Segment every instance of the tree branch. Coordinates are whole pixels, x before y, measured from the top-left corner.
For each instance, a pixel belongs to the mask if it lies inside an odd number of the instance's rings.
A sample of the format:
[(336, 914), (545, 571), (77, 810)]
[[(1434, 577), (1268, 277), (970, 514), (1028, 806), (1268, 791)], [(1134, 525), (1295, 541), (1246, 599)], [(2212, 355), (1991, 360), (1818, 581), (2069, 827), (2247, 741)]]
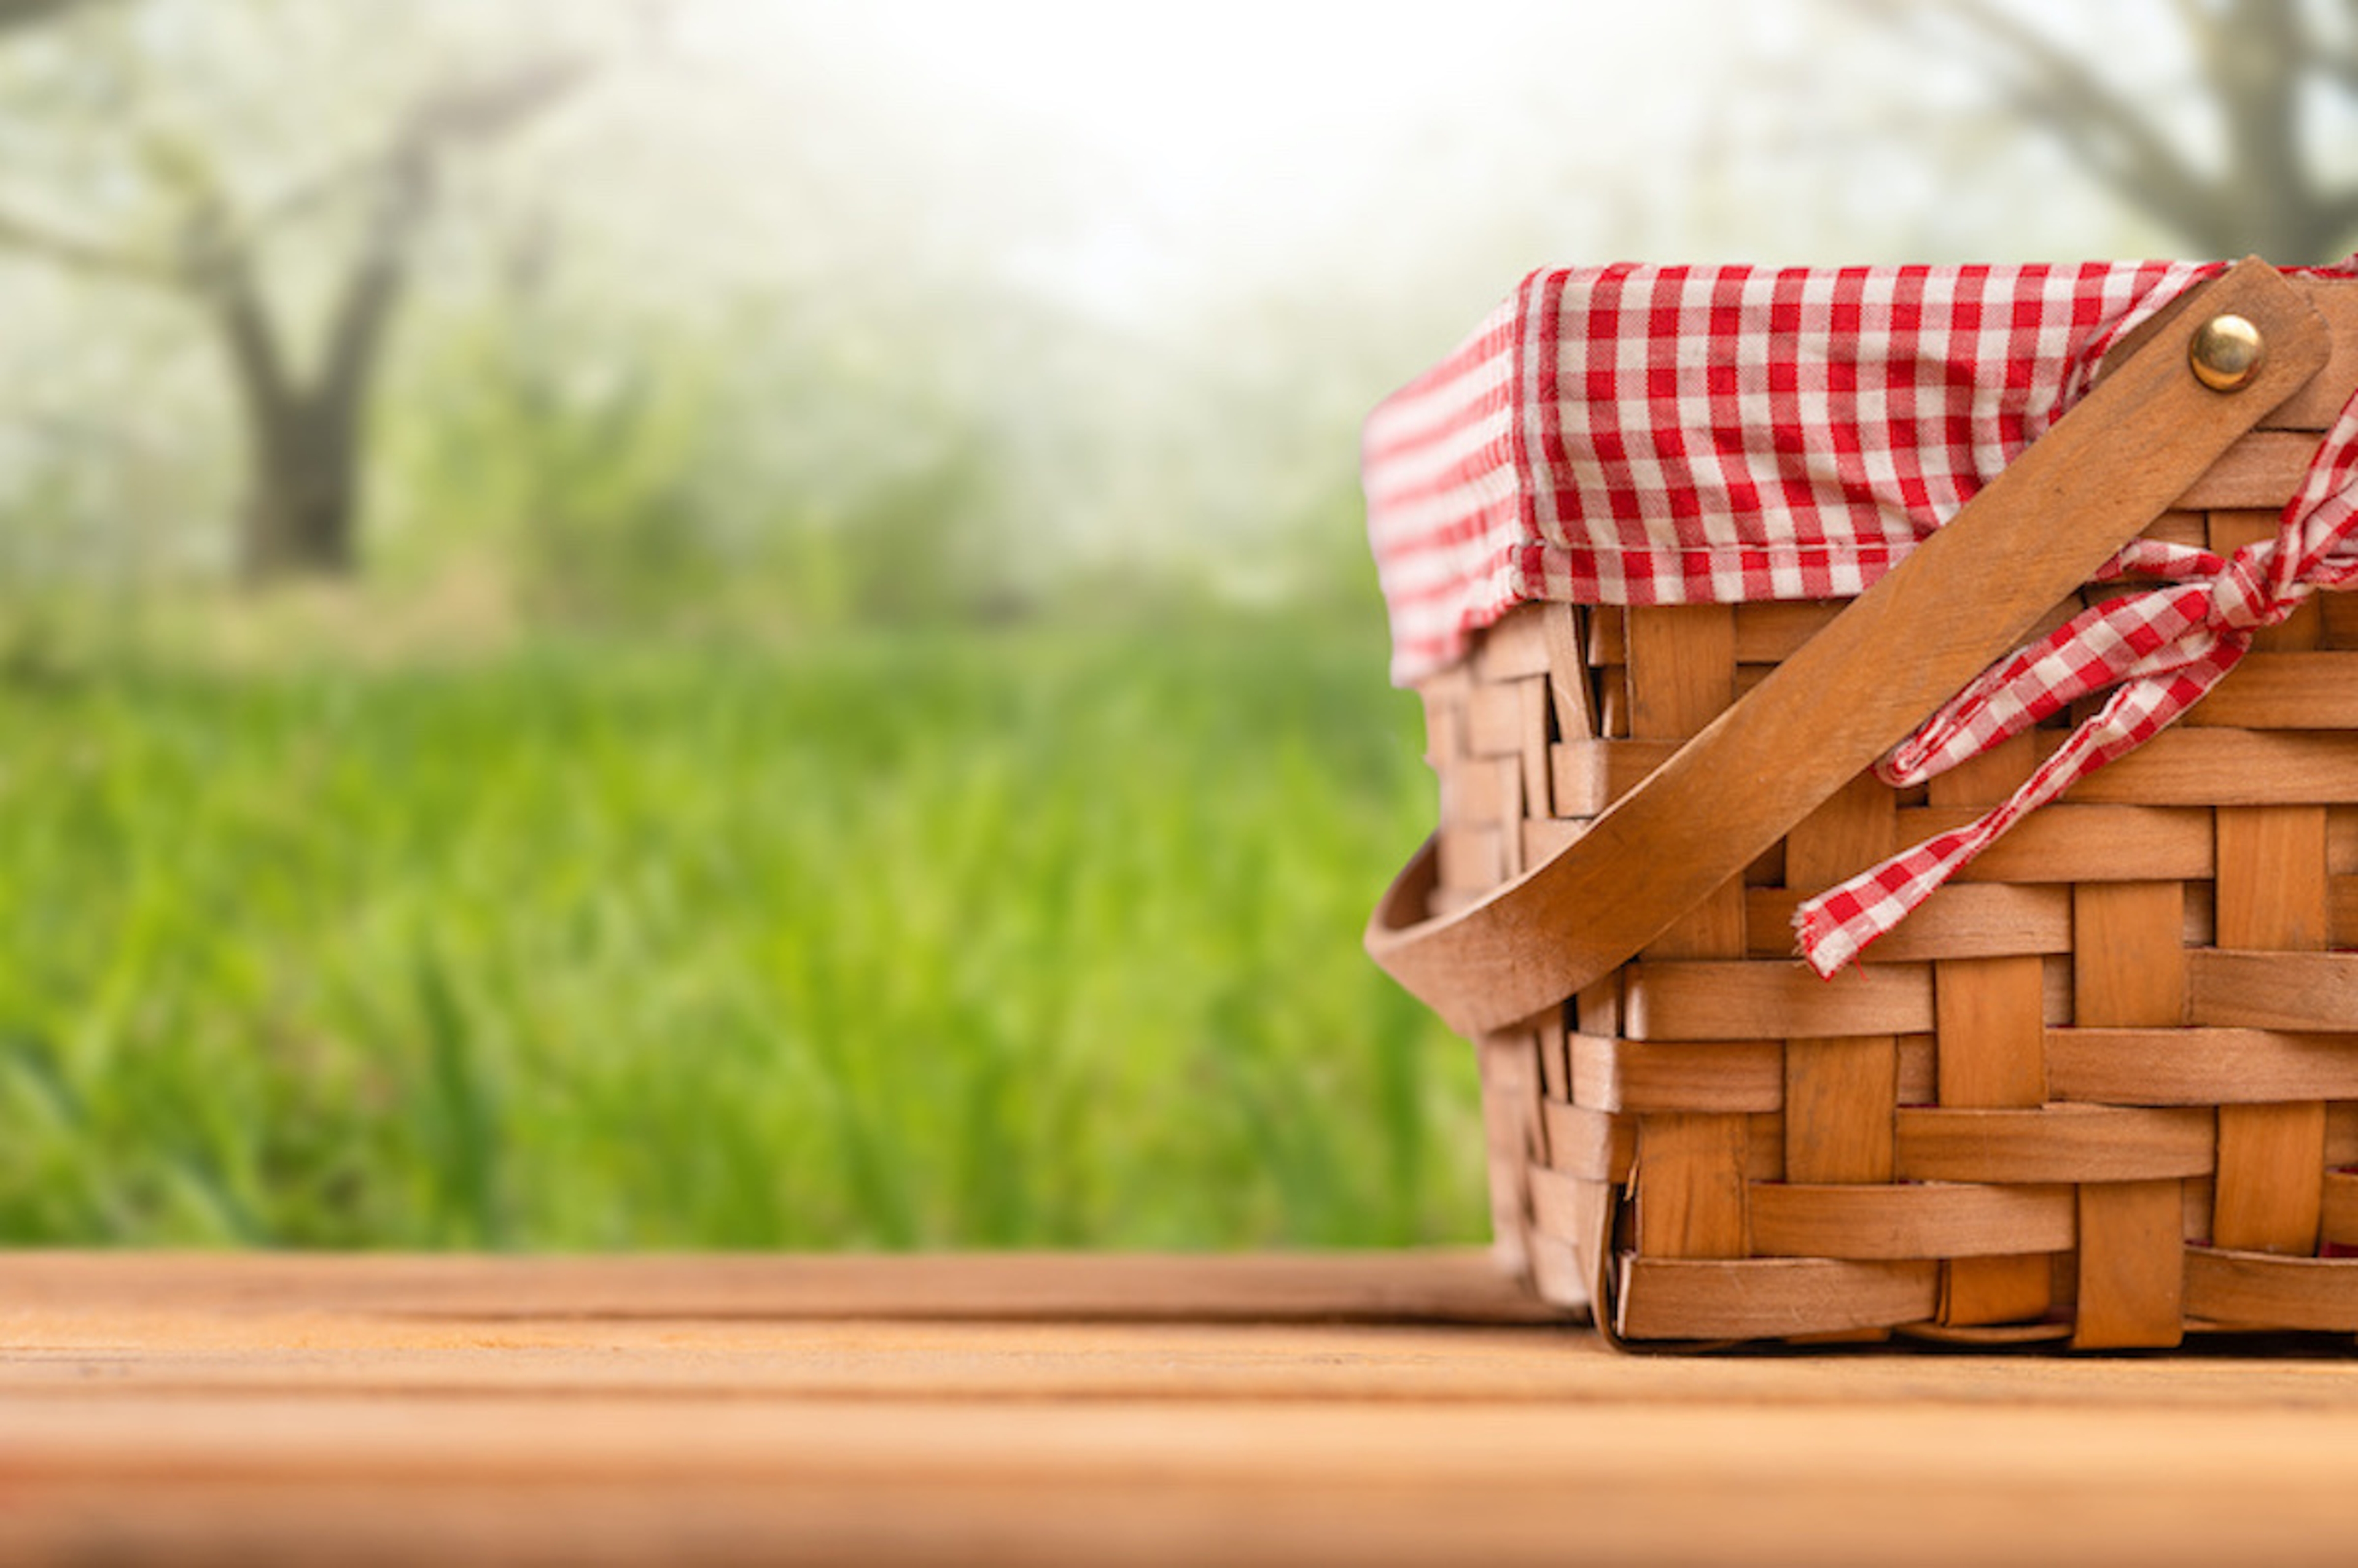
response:
[(2182, 231), (2198, 233), (2216, 201), (2212, 189), (2127, 99), (2047, 37), (1986, 0), (1951, 0), (1943, 8), (1996, 53), (1995, 64), (2013, 79), (2009, 94), (2064, 143), (2066, 149), (2103, 180)]
[(2198, 59), (2210, 58), (2215, 53), (2220, 41), (2223, 23), (2221, 16), (2205, 0), (2173, 0), (2173, 8)]
[(569, 53), (526, 63), (503, 73), (436, 93), (424, 101), (412, 112), (406, 134), (416, 144), (438, 146), (466, 142), (486, 142), (512, 133), (568, 96), (592, 75), (596, 62), (586, 54)]
[(2358, 92), (2358, 16), (2351, 15), (2353, 8), (2345, 5), (2342, 36), (2338, 40), (2331, 40), (2312, 26), (2304, 26), (2302, 46), (2311, 67), (2329, 81), (2350, 92)]
[(402, 129), (375, 160), (376, 200), (356, 261), (333, 309), (316, 388), (326, 405), (348, 406), (357, 417), (358, 389), (365, 385), (385, 328), (405, 290), (409, 246), (433, 205), (438, 155), (460, 144), (488, 142), (514, 133), (570, 94), (591, 74), (592, 60), (578, 54), (535, 61), (489, 79), (432, 95), (414, 109)]
[(18, 213), (0, 211), (0, 247), (32, 254), (85, 275), (165, 287), (184, 287), (189, 279), (180, 269), (137, 252), (118, 249), (74, 235)]
[(358, 389), (365, 385), (385, 328), (406, 288), (410, 239), (421, 226), (433, 199), (433, 169), (423, 154), (415, 154), (387, 170), (361, 251), (333, 308), (315, 387), (319, 397), (330, 404), (356, 404)]
[(2190, 174), (2153, 168), (2108, 137), (2111, 126), (2088, 124), (2076, 114), (2077, 105), (2065, 88), (2018, 81), (2004, 91), (2016, 111), (2039, 123), (2061, 144), (2068, 154), (2099, 181), (2130, 202), (2190, 234), (2201, 232), (2203, 223), (2216, 212), (2216, 202), (2209, 188)]
[(0, 0), (0, 33), (42, 22), (90, 4), (92, 0)]
[(295, 396), (276, 325), (264, 302), (248, 252), (242, 249), (224, 249), (211, 257), (203, 278), (202, 297), (208, 303), (235, 372), (233, 379), (242, 400), (248, 405), (250, 430), (267, 431), (280, 427)]
[(304, 176), (251, 210), (239, 223), (239, 243), (252, 244), (271, 230), (300, 217), (364, 182), (389, 178), (405, 160), (467, 141), (487, 141), (513, 132), (567, 96), (593, 75), (596, 62), (585, 55), (566, 55), (531, 63), (494, 79), (431, 95), (413, 108), (395, 135), (368, 150), (344, 157)]

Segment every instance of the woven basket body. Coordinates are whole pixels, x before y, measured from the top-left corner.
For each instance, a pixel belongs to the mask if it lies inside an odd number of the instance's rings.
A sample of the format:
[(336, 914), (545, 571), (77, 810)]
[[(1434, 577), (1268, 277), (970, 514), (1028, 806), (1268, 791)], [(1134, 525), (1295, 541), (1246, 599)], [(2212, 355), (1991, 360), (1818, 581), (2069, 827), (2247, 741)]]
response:
[[(2261, 637), (2253, 654), (2184, 721), (2023, 822), (1843, 975), (1824, 982), (1792, 959), (1791, 913), (1800, 900), (2005, 798), (2071, 727), (2072, 713), (1911, 791), (1860, 776), (1628, 964), (1534, 1022), (1478, 1039), (1499, 1246), (1553, 1299), (1594, 1298), (1601, 1323), (1628, 1342), (1874, 1337), (1892, 1331), (1994, 1343), (2068, 1338), (2089, 1347), (2168, 1346), (2200, 1329), (2358, 1330), (2358, 598), (2325, 593)], [(1441, 797), (1433, 914), (1466, 905), (1546, 857), (1833, 620), (1840, 602), (1638, 608), (1526, 604), (1485, 633), (1471, 658), (1421, 685)], [(2358, 368), (2345, 351), (2281, 419), (2241, 440), (2147, 533), (2223, 550), (2266, 536)], [(2117, 582), (2055, 607), (2060, 620)]]

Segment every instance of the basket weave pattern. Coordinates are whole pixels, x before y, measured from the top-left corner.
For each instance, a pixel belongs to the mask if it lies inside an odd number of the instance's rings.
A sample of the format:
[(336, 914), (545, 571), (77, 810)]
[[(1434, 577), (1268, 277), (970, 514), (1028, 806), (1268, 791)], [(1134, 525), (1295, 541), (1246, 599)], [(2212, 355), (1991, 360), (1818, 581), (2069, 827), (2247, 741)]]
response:
[[(1479, 1038), (1494, 1216), (1501, 1247), (1552, 1298), (1595, 1296), (1605, 1325), (1629, 1341), (1876, 1336), (1889, 1331), (1996, 1342), (2069, 1337), (2085, 1347), (2171, 1346), (2190, 1328), (2358, 1330), (2358, 600), (2325, 594), (2276, 629), (2187, 720), (2027, 820), (1842, 976), (1823, 982), (1793, 960), (1790, 917), (1800, 900), (2003, 799), (2062, 738), (2072, 714), (1911, 791), (1862, 775), (1629, 963), (1534, 1024)], [(1486, 633), (1470, 658), (1421, 686), (1441, 796), (1434, 914), (1466, 904), (1547, 856), (1828, 623), (1843, 606), (1830, 602), (1638, 608), (1524, 605)], [(2315, 438), (2287, 429), (2248, 437), (2148, 533), (2225, 552), (2271, 533)], [(2057, 619), (2130, 585), (2110, 583), (2057, 607)]]

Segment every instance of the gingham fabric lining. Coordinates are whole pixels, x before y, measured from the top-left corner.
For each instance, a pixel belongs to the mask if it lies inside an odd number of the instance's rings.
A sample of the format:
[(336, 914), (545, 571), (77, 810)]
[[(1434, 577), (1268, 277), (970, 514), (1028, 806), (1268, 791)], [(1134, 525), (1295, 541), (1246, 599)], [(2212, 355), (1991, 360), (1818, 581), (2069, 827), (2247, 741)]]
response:
[[(1450, 359), (1379, 406), (1366, 427), (1365, 468), (1371, 539), (1393, 623), (1395, 678), (1405, 685), (1462, 656), (1472, 633), (1527, 599), (1636, 605), (1842, 597), (1858, 594), (1962, 505), (2085, 391), (2111, 343), (2220, 265), (2150, 263), (2051, 266), (1801, 270), (1621, 266), (1533, 274)], [(1801, 906), (1795, 922), (1803, 954), (1823, 974), (1838, 969), (2026, 813), (2167, 726), (2242, 656), (2254, 628), (2282, 619), (2308, 591), (2358, 578), (2358, 503), (2342, 493), (2358, 464), (2358, 424), (2348, 411), (2323, 444), (2277, 539), (2222, 561), (2205, 552), (2136, 543), (2111, 573), (2196, 579), (2094, 609), (1984, 674), (1886, 762), (1892, 782), (1919, 782), (2115, 682), (2129, 682), (2007, 802), (1976, 823), (1915, 847)]]
[(1535, 273), (1446, 361), (1378, 407), (1365, 428), (1364, 470), (1371, 539), (1394, 633), (1394, 679), (1406, 685), (1463, 656), (1472, 633), (1527, 599), (1636, 605), (1847, 597), (1862, 591), (1954, 512), (2083, 392), (2109, 343), (2215, 266), (2149, 263), (2050, 266), (1789, 269), (1619, 266)]

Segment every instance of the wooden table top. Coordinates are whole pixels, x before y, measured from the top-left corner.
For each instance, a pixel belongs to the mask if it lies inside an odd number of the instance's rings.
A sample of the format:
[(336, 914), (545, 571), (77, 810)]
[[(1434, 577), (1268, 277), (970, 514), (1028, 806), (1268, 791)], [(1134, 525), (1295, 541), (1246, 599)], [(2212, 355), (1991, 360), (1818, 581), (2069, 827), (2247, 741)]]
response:
[(16, 1254), (0, 1263), (0, 1555), (81, 1561), (777, 1561), (1073, 1563), (1629, 1563), (2348, 1562), (2358, 1558), (2358, 1357), (2326, 1342), (2146, 1358), (1879, 1350), (1671, 1358), (1617, 1356), (1585, 1330), (1546, 1322), (1474, 1252), (1338, 1256), (540, 1259)]

